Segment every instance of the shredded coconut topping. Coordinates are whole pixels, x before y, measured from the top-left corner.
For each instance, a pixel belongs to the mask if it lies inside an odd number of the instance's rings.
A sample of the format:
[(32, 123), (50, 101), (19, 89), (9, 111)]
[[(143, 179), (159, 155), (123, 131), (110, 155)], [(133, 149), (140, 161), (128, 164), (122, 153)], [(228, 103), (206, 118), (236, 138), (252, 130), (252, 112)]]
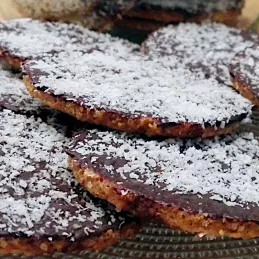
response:
[(155, 186), (164, 191), (181, 194), (204, 195), (210, 195), (210, 199), (220, 201), (224, 203), (228, 206), (244, 206), (248, 203), (259, 204), (259, 196), (257, 195), (259, 191), (259, 164), (258, 160), (259, 150), (258, 140), (255, 139), (252, 133), (245, 133), (238, 135), (228, 136), (222, 139), (208, 140), (192, 140), (185, 142), (176, 140), (156, 141), (154, 140), (146, 141), (140, 138), (112, 132), (100, 132), (93, 130), (76, 137), (74, 142), (71, 145), (68, 153), (82, 162), (87, 161), (87, 166), (94, 169), (96, 164), (101, 168), (97, 171), (104, 170), (111, 176), (115, 175), (115, 179), (119, 182), (124, 179), (134, 182), (134, 186), (140, 186), (136, 183), (141, 183), (145, 185)]
[(258, 45), (254, 45), (253, 47), (245, 49), (243, 52), (238, 53), (232, 61), (231, 63), (231, 67), (230, 72), (238, 79), (236, 80), (241, 80), (241, 82), (259, 94), (259, 47)]
[(42, 22), (36, 20), (26, 19), (20, 19), (16, 20), (12, 20), (0, 23), (0, 50), (8, 52), (16, 57), (25, 59), (40, 56), (47, 52), (49, 52), (67, 49), (83, 49), (86, 51), (90, 49), (99, 49), (115, 55), (120, 55), (124, 56), (136, 49), (137, 45), (124, 40), (113, 37), (107, 34), (103, 34), (97, 33), (76, 25), (69, 24)]
[(67, 156), (63, 152), (63, 145), (67, 143), (67, 139), (53, 128), (39, 120), (15, 114), (7, 110), (3, 110), (0, 114), (1, 123), (0, 128), (0, 191), (1, 195), (0, 200), (0, 216), (1, 220), (0, 229), (0, 235), (23, 235), (32, 236), (39, 238), (43, 237), (66, 238), (73, 240), (83, 238), (87, 236), (100, 234), (104, 231), (113, 227), (117, 228), (126, 220), (109, 210), (105, 211), (98, 202), (94, 202), (89, 196), (78, 187), (71, 173), (67, 168)]
[(208, 123), (215, 126), (217, 122), (223, 121), (227, 123), (235, 116), (250, 114), (251, 110), (251, 104), (232, 90), (213, 79), (206, 79), (202, 72), (192, 72), (186, 68), (176, 68), (172, 69), (162, 66), (160, 62), (150, 61), (138, 56), (132, 56), (126, 59), (120, 58), (97, 51), (90, 53), (83, 53), (80, 51), (71, 51), (69, 52), (61, 52), (56, 55), (51, 56), (38, 60), (34, 60), (26, 62), (23, 67), (23, 71), (29, 75), (37, 88), (42, 88), (48, 93), (62, 96), (68, 100), (76, 102), (89, 108), (110, 110), (126, 114), (130, 116), (140, 116), (157, 118), (163, 122), (172, 122), (177, 123), (182, 122), (197, 123), (201, 124)]
[(165, 63), (172, 65), (179, 66), (179, 64), (183, 64), (199, 70), (201, 68), (208, 73), (208, 76), (215, 75), (224, 82), (228, 84), (231, 84), (228, 68), (231, 59), (239, 52), (259, 41), (258, 35), (249, 33), (235, 28), (231, 28), (221, 24), (212, 23), (205, 23), (201, 25), (189, 23), (185, 24), (180, 24), (177, 26), (170, 25), (155, 32), (149, 38), (143, 45), (146, 53), (153, 58), (163, 58)]

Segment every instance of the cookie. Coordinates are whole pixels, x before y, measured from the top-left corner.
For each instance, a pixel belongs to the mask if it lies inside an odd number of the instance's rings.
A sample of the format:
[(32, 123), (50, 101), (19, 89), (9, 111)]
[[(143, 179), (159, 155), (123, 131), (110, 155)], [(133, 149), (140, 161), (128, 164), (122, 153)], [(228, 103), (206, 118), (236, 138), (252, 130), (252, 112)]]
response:
[(58, 133), (55, 129), (39, 120), (19, 115), (4, 109), (0, 114), (1, 121), (0, 130), (1, 139), (0, 162), (1, 175), (0, 180), (0, 191), (1, 195), (0, 202), (0, 254), (14, 254), (37, 255), (58, 252), (70, 252), (78, 250), (90, 250), (97, 251), (115, 243), (121, 239), (134, 236), (138, 229), (138, 223), (131, 218), (116, 212), (90, 196), (80, 188), (67, 167), (67, 155), (62, 151), (68, 140), (63, 135)]
[(114, 22), (126, 12), (134, 6), (135, 0), (115, 0), (111, 1), (101, 0), (102, 1), (92, 0), (85, 1), (79, 0), (58, 0), (54, 1), (48, 0), (40, 0), (36, 3), (32, 0), (14, 0), (21, 13), (27, 17), (45, 20), (56, 20), (60, 21), (76, 23), (84, 25), (88, 28), (100, 31), (103, 31), (111, 28)]
[(69, 164), (77, 180), (91, 193), (95, 196), (108, 201), (116, 206), (117, 211), (126, 210), (139, 217), (148, 217), (161, 221), (170, 227), (180, 229), (187, 232), (203, 234), (211, 236), (226, 236), (247, 239), (259, 236), (259, 201), (258, 197), (259, 167), (258, 159), (259, 149), (258, 142), (250, 132), (213, 140), (190, 140), (186, 141), (172, 139), (164, 140), (147, 140), (134, 136), (111, 132), (93, 130), (77, 135), (68, 148)]
[[(137, 1), (133, 9), (126, 14), (131, 17), (135, 17), (148, 20), (154, 20), (161, 21), (167, 23), (173, 22), (194, 21), (201, 21), (208, 18), (217, 19), (221, 14), (226, 16), (230, 12), (240, 14), (243, 6), (244, 6), (244, 0), (228, 0), (230, 1), (218, 0), (220, 1), (210, 0), (205, 2), (202, 0), (187, 0), (179, 1), (175, 0), (171, 1), (164, 0), (160, 1), (150, 0), (140, 0), (142, 1)], [(230, 20), (229, 17), (225, 19)], [(234, 21), (231, 22), (234, 24)]]
[(130, 133), (141, 133), (149, 136), (184, 137), (208, 137), (232, 132), (240, 123), (243, 119), (247, 119), (250, 115), (252, 106), (250, 102), (246, 100), (231, 89), (213, 79), (206, 79), (203, 74), (193, 72), (186, 68), (167, 68), (158, 62), (150, 61), (138, 56), (131, 56), (124, 59), (98, 51), (84, 53), (80, 51), (66, 51), (37, 60), (29, 60), (23, 64), (24, 79), (27, 89), (32, 96), (42, 100), (44, 104), (73, 116), (79, 120)]
[[(83, 14), (83, 15), (79, 21), (79, 25), (80, 24), (88, 28), (99, 31), (107, 31), (112, 29), (116, 21), (121, 20), (123, 15), (129, 11), (134, 5), (134, 3), (138, 0), (115, 0), (111, 1), (103, 0), (95, 1), (94, 7), (87, 14)], [(78, 23), (77, 19), (72, 19), (72, 22), (77, 23)]]
[(134, 44), (124, 40), (113, 37), (107, 34), (102, 34), (91, 31), (80, 26), (59, 23), (41, 22), (36, 20), (26, 19), (19, 19), (17, 20), (12, 20), (0, 23), (0, 56), (10, 63), (14, 68), (19, 69), (21, 62), (27, 59), (44, 56), (44, 54), (66, 49), (83, 49), (86, 51), (93, 48), (93, 47), (98, 49), (113, 53), (115, 55), (125, 55), (132, 52), (138, 47)]
[(170, 1), (164, 0), (160, 1), (152, 0), (142, 0), (136, 2), (133, 8), (126, 13), (122, 20), (117, 21), (116, 25), (123, 28), (141, 31), (143, 33), (150, 33), (170, 23), (189, 22), (197, 22), (199, 23), (205, 20), (209, 20), (222, 23), (229, 25), (236, 25), (237, 21), (240, 16), (244, 4), (244, 0), (233, 0), (227, 1), (223, 0), (217, 1), (212, 0), (208, 1), (198, 0), (194, 1), (188, 0), (177, 1), (177, 0)]
[(154, 59), (161, 58), (168, 59), (171, 65), (178, 66), (183, 63), (188, 66), (193, 70), (202, 70), (209, 77), (216, 76), (219, 81), (231, 85), (231, 81), (228, 69), (230, 62), (236, 54), (259, 41), (258, 35), (254, 34), (234, 28), (231, 28), (224, 25), (213, 23), (205, 23), (201, 25), (189, 23), (185, 24), (180, 24), (177, 26), (170, 25), (155, 32), (143, 43), (143, 52)]
[(245, 49), (245, 50), (237, 54), (232, 61), (230, 65), (230, 72), (233, 82), (233, 87), (239, 92), (246, 98), (259, 107), (259, 45), (254, 45), (253, 47)]

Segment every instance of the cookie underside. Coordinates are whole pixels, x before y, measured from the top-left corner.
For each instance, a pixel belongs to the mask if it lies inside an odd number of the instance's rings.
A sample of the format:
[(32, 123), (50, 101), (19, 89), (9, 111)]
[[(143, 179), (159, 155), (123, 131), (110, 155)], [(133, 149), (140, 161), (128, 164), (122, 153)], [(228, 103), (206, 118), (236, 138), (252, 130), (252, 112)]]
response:
[(109, 230), (98, 237), (89, 238), (84, 240), (73, 242), (62, 240), (58, 241), (40, 240), (33, 238), (11, 238), (13, 237), (1, 238), (0, 236), (0, 255), (20, 255), (33, 256), (47, 254), (76, 252), (91, 251), (95, 252), (100, 251), (119, 242), (120, 240), (133, 238), (137, 234), (139, 230), (137, 225), (133, 223), (123, 227), (119, 230)]

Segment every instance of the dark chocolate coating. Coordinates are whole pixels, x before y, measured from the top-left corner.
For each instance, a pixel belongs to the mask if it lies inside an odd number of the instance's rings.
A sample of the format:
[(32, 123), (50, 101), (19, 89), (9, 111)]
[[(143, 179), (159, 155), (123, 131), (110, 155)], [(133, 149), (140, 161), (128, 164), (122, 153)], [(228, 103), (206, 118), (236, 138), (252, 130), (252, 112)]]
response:
[(101, 0), (97, 5), (95, 11), (102, 16), (112, 17), (116, 17), (116, 16), (125, 12), (133, 7), (136, 1), (137, 0), (107, 0)]

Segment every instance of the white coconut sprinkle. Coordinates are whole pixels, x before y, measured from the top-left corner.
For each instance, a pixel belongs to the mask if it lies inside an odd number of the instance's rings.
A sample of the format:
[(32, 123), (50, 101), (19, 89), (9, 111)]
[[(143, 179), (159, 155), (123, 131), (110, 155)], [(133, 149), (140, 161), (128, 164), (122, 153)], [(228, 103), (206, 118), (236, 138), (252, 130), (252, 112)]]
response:
[(26, 19), (22, 19), (12, 20), (0, 23), (0, 50), (8, 52), (16, 57), (25, 59), (40, 56), (47, 52), (69, 49), (83, 49), (86, 51), (90, 49), (99, 49), (117, 55), (126, 55), (138, 47), (138, 46), (125, 40), (119, 39), (106, 34), (97, 33), (84, 28), (80, 26), (70, 24), (42, 22), (36, 20)]
[[(259, 152), (259, 143), (252, 133), (245, 133), (214, 140), (192, 140), (185, 142), (177, 140), (156, 141), (152, 140), (148, 141), (128, 135), (110, 132), (100, 132), (93, 130), (75, 139), (70, 148), (68, 153), (77, 159), (87, 161), (87, 156), (96, 157), (96, 164), (105, 170), (118, 181), (126, 179), (135, 183), (141, 183), (144, 185), (155, 186), (163, 191), (181, 194), (191, 194), (200, 196), (205, 195), (209, 195), (210, 199), (219, 201), (229, 206), (244, 206), (249, 203), (251, 203), (259, 205), (259, 164), (258, 160)], [(104, 167), (103, 155), (107, 161), (116, 159), (126, 161), (120, 164), (114, 162), (109, 163), (110, 167)]]
[[(67, 156), (63, 152), (63, 146), (68, 141), (63, 135), (58, 133), (55, 129), (39, 120), (15, 114), (7, 110), (3, 110), (0, 114), (1, 123), (0, 128), (0, 191), (1, 195), (0, 202), (0, 216), (1, 220), (0, 229), (0, 233), (17, 234), (21, 234), (29, 236), (40, 237), (45, 236), (62, 238), (62, 236), (66, 236), (70, 237), (74, 240), (96, 232), (107, 231), (106, 227), (111, 220), (111, 214), (116, 220), (116, 224), (120, 225), (122, 221), (113, 215), (113, 211), (106, 211), (89, 197), (78, 187), (71, 173), (67, 168)], [(88, 229), (87, 233), (82, 234), (84, 227)]]
[(201, 25), (189, 23), (185, 24), (180, 24), (177, 26), (170, 25), (155, 32), (149, 38), (143, 45), (146, 53), (153, 58), (163, 58), (165, 63), (172, 65), (178, 65), (183, 64), (191, 65), (193, 68), (200, 69), (202, 64), (204, 70), (207, 71), (209, 76), (215, 75), (227, 84), (231, 84), (228, 68), (231, 59), (239, 52), (259, 41), (258, 35), (246, 32), (220, 24), (212, 23), (205, 23)]
[(56, 55), (38, 60), (34, 60), (26, 62), (23, 67), (23, 71), (29, 75), (37, 88), (43, 87), (46, 92), (56, 95), (65, 95), (66, 100), (77, 102), (86, 107), (96, 109), (105, 109), (126, 114), (132, 117), (140, 116), (157, 118), (164, 122), (173, 122), (177, 123), (182, 122), (197, 123), (201, 124), (208, 123), (215, 125), (217, 121), (223, 121), (228, 123), (233, 116), (251, 113), (251, 104), (246, 100), (231, 89), (213, 79), (206, 79), (203, 73), (199, 72), (191, 72), (189, 69), (180, 67), (172, 69), (163, 66), (160, 62), (150, 61), (138, 56), (132, 56), (125, 59), (120, 58), (97, 51), (90, 53), (84, 53), (80, 51), (64, 51)]

